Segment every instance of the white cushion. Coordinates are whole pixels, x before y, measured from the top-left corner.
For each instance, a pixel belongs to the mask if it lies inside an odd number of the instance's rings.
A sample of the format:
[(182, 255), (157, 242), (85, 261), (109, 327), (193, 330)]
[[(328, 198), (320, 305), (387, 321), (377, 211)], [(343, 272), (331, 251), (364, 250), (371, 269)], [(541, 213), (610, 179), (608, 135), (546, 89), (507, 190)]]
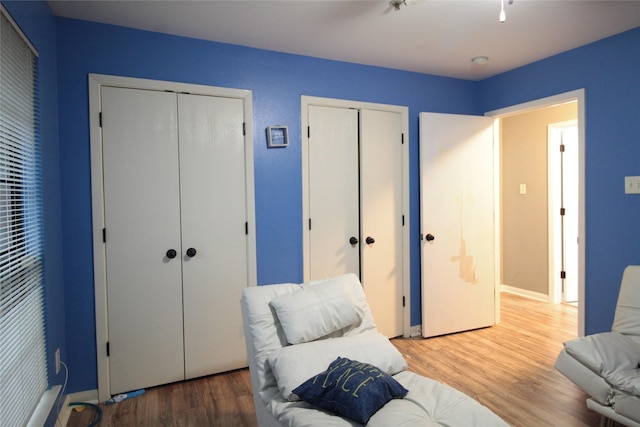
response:
[(568, 354), (566, 350), (562, 350), (559, 354), (555, 364), (556, 369), (569, 379), (588, 394), (599, 403), (603, 405), (610, 405), (610, 394), (611, 386), (605, 381), (603, 377), (596, 373), (574, 357)]
[[(614, 393), (614, 404), (613, 406), (615, 413), (631, 419), (632, 421), (623, 425), (633, 426), (639, 424), (640, 424), (640, 398), (636, 395), (630, 394), (615, 390)], [(615, 421), (623, 422), (627, 420), (619, 420), (614, 418)], [(634, 422), (638, 424), (633, 424)]]
[(280, 392), (284, 398), (291, 401), (298, 400), (299, 398), (291, 391), (310, 378), (322, 372), (338, 357), (344, 357), (373, 365), (387, 373), (393, 375), (407, 369), (407, 364), (401, 354), (386, 337), (375, 331), (367, 331), (355, 336), (333, 338), (284, 347), (271, 353), (268, 358), (269, 364), (275, 376)]
[(565, 351), (599, 376), (603, 377), (606, 382), (615, 388), (640, 397), (640, 344), (631, 337), (614, 332), (605, 332), (575, 339), (565, 343)]
[(630, 336), (640, 340), (640, 266), (634, 265), (630, 265), (625, 268), (622, 279), (616, 308), (612, 331)]
[(357, 303), (355, 294), (351, 290), (352, 282), (359, 281), (353, 273), (324, 280), (303, 284), (300, 289), (290, 293), (276, 297), (270, 303), (275, 311), (289, 344), (297, 344), (312, 341), (361, 322), (364, 314), (363, 308)]
[(614, 332), (604, 332), (574, 339), (564, 343), (565, 350), (570, 355), (582, 363), (588, 368), (597, 374), (602, 376), (606, 379), (612, 374), (618, 371), (637, 369), (640, 361), (640, 345), (630, 337)]
[[(408, 395), (402, 399), (393, 399), (382, 408), (369, 420), (367, 427), (432, 426), (434, 427), (451, 426), (478, 427), (509, 427), (506, 423), (487, 408), (474, 399), (451, 387), (408, 371), (403, 371), (393, 377), (409, 391)], [(279, 397), (269, 402), (269, 409), (283, 426), (355, 427), (360, 425), (352, 421), (323, 411), (312, 409), (311, 405), (301, 402), (292, 402), (284, 400)]]

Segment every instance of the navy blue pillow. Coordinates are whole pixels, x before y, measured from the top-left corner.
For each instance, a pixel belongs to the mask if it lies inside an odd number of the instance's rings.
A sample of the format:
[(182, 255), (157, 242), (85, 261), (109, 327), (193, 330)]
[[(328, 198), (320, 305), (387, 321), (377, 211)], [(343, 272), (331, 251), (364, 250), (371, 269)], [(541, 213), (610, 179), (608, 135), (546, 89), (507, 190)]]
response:
[(404, 397), (408, 392), (404, 387), (388, 374), (372, 365), (339, 357), (330, 364), (327, 370), (311, 378), (295, 389), (293, 391), (300, 399), (314, 406), (356, 421), (364, 425), (369, 421), (370, 417), (392, 399)]

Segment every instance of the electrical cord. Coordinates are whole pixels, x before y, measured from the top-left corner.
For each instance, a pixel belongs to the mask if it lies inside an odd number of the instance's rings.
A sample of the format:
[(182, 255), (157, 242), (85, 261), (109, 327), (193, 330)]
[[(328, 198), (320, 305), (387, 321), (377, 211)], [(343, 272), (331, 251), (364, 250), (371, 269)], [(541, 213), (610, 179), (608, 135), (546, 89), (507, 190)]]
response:
[(94, 408), (97, 412), (96, 418), (87, 425), (87, 427), (91, 427), (95, 426), (101, 421), (103, 412), (101, 408), (97, 405), (92, 403), (84, 402), (71, 402), (70, 401), (69, 406), (89, 406)]
[[(69, 370), (67, 366), (64, 362), (60, 361), (60, 364), (64, 367), (65, 371), (65, 378), (62, 389), (58, 397), (58, 401), (56, 405), (56, 425), (60, 425), (60, 420), (61, 400), (64, 395), (68, 381)], [(87, 427), (94, 427), (101, 421), (102, 417), (102, 409), (98, 405), (86, 402), (70, 402), (68, 406), (88, 406), (92, 407), (97, 410), (97, 415), (95, 419), (88, 424)]]
[(56, 404), (56, 425), (59, 425), (60, 421), (61, 400), (64, 395), (66, 388), (68, 380), (68, 375), (69, 373), (67, 365), (64, 362), (60, 361), (60, 364), (64, 367), (65, 371), (65, 377), (62, 389), (58, 396), (58, 401)]

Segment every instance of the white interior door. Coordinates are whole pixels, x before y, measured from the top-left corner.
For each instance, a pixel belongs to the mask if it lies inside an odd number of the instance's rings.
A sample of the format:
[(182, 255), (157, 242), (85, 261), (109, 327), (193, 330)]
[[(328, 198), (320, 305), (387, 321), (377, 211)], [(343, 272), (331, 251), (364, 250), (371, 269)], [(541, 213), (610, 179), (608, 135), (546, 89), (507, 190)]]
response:
[(366, 296), (379, 331), (388, 337), (395, 337), (403, 334), (403, 308), (402, 304), (403, 290), (402, 249), (402, 211), (403, 207), (402, 192), (402, 117), (400, 113), (362, 109), (360, 118), (361, 140), (360, 144), (361, 158), (360, 196), (361, 200), (361, 236), (362, 268), (361, 279)]
[[(178, 137), (175, 94), (162, 92), (102, 87), (104, 190), (106, 238), (106, 265), (108, 310), (110, 390), (113, 394), (184, 379), (182, 316), (182, 296), (178, 151)], [(165, 254), (172, 248), (178, 256), (171, 259)]]
[(185, 375), (189, 378), (245, 367), (247, 362), (239, 300), (243, 288), (248, 286), (248, 255), (245, 225), (247, 221), (243, 103), (242, 99), (180, 94), (178, 100), (180, 139), (180, 158), (182, 222)]
[(562, 218), (562, 243), (563, 268), (566, 274), (563, 290), (563, 302), (578, 302), (578, 281), (579, 277), (578, 258), (578, 213), (579, 209), (578, 192), (578, 133), (577, 124), (561, 129), (561, 138), (564, 149), (561, 155), (562, 169), (562, 205), (566, 211)]
[(429, 113), (420, 113), (420, 173), (422, 253), (422, 329), (424, 337), (434, 336), (489, 326), (495, 324), (495, 302), (494, 189), (493, 119), (485, 117)]
[(308, 148), (309, 158), (308, 170), (309, 230), (308, 246), (309, 280), (324, 278), (349, 273), (360, 275), (360, 265), (359, 182), (358, 135), (358, 111), (354, 109), (310, 105), (308, 110), (310, 131)]
[(578, 192), (579, 182), (578, 166), (579, 162), (578, 149), (578, 133), (576, 120), (565, 122), (555, 123), (548, 125), (548, 183), (549, 205), (549, 263), (550, 267), (549, 276), (551, 302), (556, 303), (564, 302), (577, 303), (578, 299), (579, 267), (579, 244), (578, 240), (579, 230), (578, 224), (579, 204)]

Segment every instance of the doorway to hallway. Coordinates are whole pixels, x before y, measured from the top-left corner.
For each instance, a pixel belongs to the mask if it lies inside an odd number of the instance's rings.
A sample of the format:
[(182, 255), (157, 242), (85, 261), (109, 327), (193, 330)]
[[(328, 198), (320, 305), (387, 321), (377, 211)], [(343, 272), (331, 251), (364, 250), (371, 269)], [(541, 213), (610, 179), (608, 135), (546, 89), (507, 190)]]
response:
[[(554, 259), (556, 250), (550, 244), (556, 237), (548, 223), (551, 217), (550, 210), (547, 169), (548, 161), (548, 126), (554, 123), (576, 120), (577, 133), (577, 179), (574, 185), (577, 201), (577, 214), (575, 218), (577, 233), (573, 238), (577, 251), (576, 272), (572, 274), (577, 283), (577, 298), (571, 297), (578, 302), (578, 335), (584, 334), (584, 280), (585, 259), (584, 240), (585, 231), (584, 198), (584, 164), (585, 160), (584, 139), (584, 90), (581, 89), (489, 112), (485, 114), (500, 120), (499, 132), (501, 167), (497, 173), (501, 182), (499, 219), (500, 229), (500, 249), (496, 261), (500, 275), (500, 286), (502, 290), (554, 303), (561, 302), (555, 299), (560, 281), (556, 280), (555, 263)], [(543, 115), (546, 109), (571, 106), (574, 112), (572, 116), (544, 118), (537, 144), (530, 139), (533, 130), (529, 129), (532, 117)], [(515, 143), (507, 147), (505, 133), (509, 132), (509, 127), (520, 130), (520, 134), (515, 137)]]

